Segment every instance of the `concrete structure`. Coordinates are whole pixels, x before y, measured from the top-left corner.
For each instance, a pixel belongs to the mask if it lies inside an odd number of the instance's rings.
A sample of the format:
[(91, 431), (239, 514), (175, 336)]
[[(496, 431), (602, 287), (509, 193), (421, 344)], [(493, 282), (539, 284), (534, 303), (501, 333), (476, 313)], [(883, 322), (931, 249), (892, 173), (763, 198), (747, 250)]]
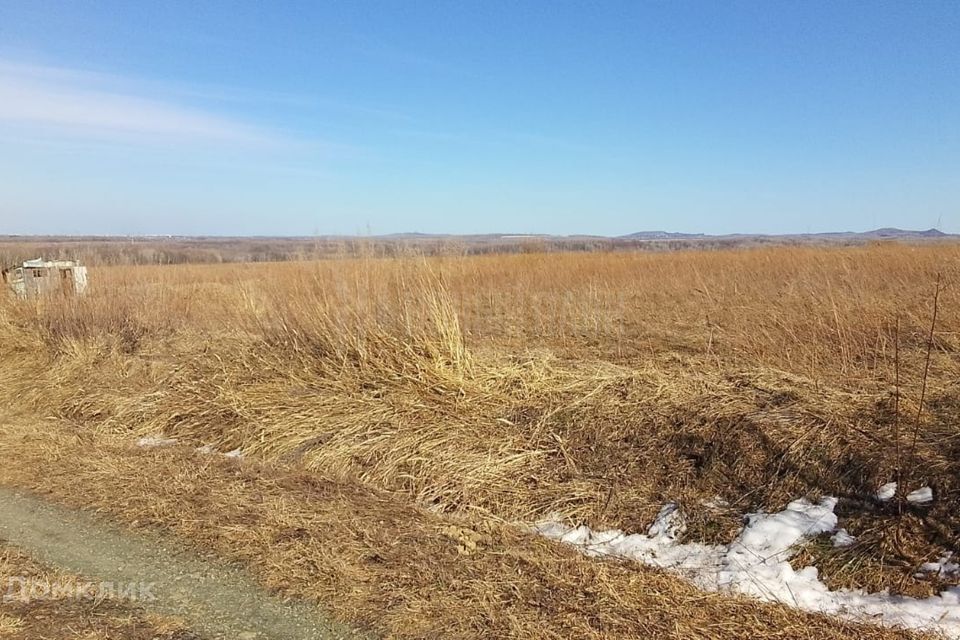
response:
[(76, 261), (60, 260), (46, 261), (42, 259), (36, 259), (2, 270), (2, 280), (20, 298), (57, 293), (82, 294), (87, 289), (87, 268)]

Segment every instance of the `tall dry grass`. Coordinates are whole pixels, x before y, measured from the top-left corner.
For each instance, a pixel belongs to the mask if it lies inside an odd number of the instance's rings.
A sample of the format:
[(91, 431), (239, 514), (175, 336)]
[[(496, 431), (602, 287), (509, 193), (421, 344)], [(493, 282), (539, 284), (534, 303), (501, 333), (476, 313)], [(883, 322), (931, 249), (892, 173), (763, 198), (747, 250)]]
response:
[[(692, 535), (711, 540), (730, 535), (745, 509), (774, 508), (802, 493), (830, 492), (848, 498), (851, 527), (861, 526), (875, 552), (900, 559), (898, 581), (921, 557), (958, 545), (960, 369), (959, 245), (884, 245), (849, 249), (792, 248), (663, 254), (541, 254), (471, 257), (349, 259), (332, 262), (109, 268), (92, 269), (89, 296), (11, 303), (0, 306), (0, 381), (6, 401), (24, 411), (53, 414), (94, 430), (135, 434), (160, 433), (359, 481), (404, 494), (443, 511), (481, 511), (500, 518), (530, 520), (555, 512), (593, 524), (642, 529), (664, 501), (680, 499), (693, 515)], [(897, 475), (936, 488), (937, 504), (924, 512), (895, 511), (871, 501), (872, 490)], [(929, 340), (933, 287), (939, 273), (943, 286), (933, 340)], [(700, 504), (719, 494), (731, 504), (729, 511), (709, 512)], [(911, 469), (895, 452), (909, 450), (914, 428), (918, 437)], [(923, 406), (919, 395), (928, 348), (931, 354)], [(865, 578), (890, 587), (886, 569)]]
[[(915, 246), (881, 245), (854, 249), (783, 248), (721, 252), (540, 254), (422, 259), (357, 259), (303, 263), (101, 268), (93, 270), (94, 295), (73, 305), (71, 318), (54, 331), (87, 331), (67, 324), (106, 320), (111, 331), (121, 321), (135, 321), (144, 330), (237, 328), (243, 319), (282, 312), (302, 328), (321, 320), (321, 313), (353, 324), (372, 322), (392, 330), (419, 330), (429, 319), (431, 299), (440, 299), (456, 316), (472, 347), (546, 347), (572, 358), (597, 353), (604, 357), (681, 351), (774, 365), (806, 375), (858, 374), (890, 359), (892, 326), (899, 313), (906, 346), (922, 344), (936, 275), (941, 272), (946, 285), (937, 342), (944, 348), (957, 347), (956, 279), (960, 271), (960, 248), (956, 245)], [(60, 305), (46, 305), (45, 315), (59, 312)], [(99, 304), (110, 317), (95, 314)]]

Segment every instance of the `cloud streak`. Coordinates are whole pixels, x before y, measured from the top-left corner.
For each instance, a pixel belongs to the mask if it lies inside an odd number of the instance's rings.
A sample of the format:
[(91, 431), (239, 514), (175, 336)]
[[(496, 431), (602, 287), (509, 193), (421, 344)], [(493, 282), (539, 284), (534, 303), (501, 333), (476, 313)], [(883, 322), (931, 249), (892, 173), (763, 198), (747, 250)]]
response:
[(19, 130), (26, 129), (97, 139), (119, 139), (133, 142), (231, 144), (272, 146), (283, 142), (280, 136), (247, 123), (206, 110), (185, 106), (169, 100), (153, 98), (136, 93), (122, 78), (60, 68), (18, 64), (0, 61), (0, 124), (11, 124)]

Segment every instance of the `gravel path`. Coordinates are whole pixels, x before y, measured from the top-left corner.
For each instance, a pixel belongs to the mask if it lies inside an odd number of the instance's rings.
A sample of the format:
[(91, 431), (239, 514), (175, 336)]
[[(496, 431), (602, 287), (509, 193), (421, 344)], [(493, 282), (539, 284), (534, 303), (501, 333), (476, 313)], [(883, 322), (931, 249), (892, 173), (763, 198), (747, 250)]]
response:
[(97, 520), (87, 514), (48, 503), (24, 492), (0, 487), (0, 538), (18, 547), (38, 560), (65, 571), (80, 575), (91, 581), (127, 585), (133, 583), (150, 585), (146, 590), (135, 589), (153, 598), (144, 598), (136, 603), (149, 611), (183, 618), (201, 637), (219, 640), (324, 640), (339, 638), (362, 638), (360, 634), (327, 619), (321, 611), (308, 605), (289, 603), (268, 594), (243, 571), (218, 561), (204, 559), (177, 543), (156, 534), (126, 532)]

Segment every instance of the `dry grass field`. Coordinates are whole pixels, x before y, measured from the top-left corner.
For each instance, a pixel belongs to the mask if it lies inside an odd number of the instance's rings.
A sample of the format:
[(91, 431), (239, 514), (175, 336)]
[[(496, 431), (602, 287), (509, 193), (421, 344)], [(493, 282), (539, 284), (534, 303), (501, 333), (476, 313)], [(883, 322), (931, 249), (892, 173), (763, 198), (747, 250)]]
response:
[[(960, 246), (883, 244), (856, 248), (779, 248), (668, 253), (562, 253), (456, 257), (356, 258), (309, 262), (92, 268), (87, 297), (0, 302), (0, 397), (15, 418), (0, 436), (0, 481), (45, 491), (59, 500), (112, 514), (135, 525), (161, 525), (257, 566), (272, 587), (324, 601), (340, 616), (398, 637), (426, 637), (442, 628), (455, 637), (620, 637), (672, 629), (666, 613), (704, 598), (694, 625), (676, 629), (675, 637), (769, 637), (850, 635), (847, 626), (775, 607), (691, 593), (674, 580), (554, 551), (552, 542), (530, 542), (512, 527), (552, 516), (598, 528), (644, 531), (665, 502), (676, 501), (688, 516), (687, 541), (730, 542), (747, 512), (779, 509), (797, 497), (838, 496), (840, 522), (858, 541), (840, 549), (814, 539), (797, 561), (817, 565), (826, 584), (926, 597), (957, 578), (917, 576), (917, 568), (960, 545)], [(314, 558), (305, 546), (319, 523), (341, 519), (339, 558)], [(439, 550), (442, 589), (413, 568), (429, 561), (408, 548), (418, 534)], [(142, 435), (176, 438), (183, 450), (130, 454), (130, 443)], [(199, 465), (195, 446), (242, 451), (245, 461)], [(350, 522), (377, 522), (396, 536), (398, 547)], [(917, 507), (904, 496), (920, 486), (933, 488), (933, 504)], [(899, 480), (900, 492), (888, 502), (875, 498), (878, 486)], [(650, 613), (644, 589), (655, 588), (665, 604), (661, 614)], [(270, 508), (270, 527), (243, 510), (248, 503)], [(596, 590), (582, 603), (575, 602), (587, 578)], [(457, 593), (459, 616), (440, 611)], [(325, 506), (311, 512), (310, 492), (324, 496)], [(178, 510), (195, 514), (180, 524)]]

